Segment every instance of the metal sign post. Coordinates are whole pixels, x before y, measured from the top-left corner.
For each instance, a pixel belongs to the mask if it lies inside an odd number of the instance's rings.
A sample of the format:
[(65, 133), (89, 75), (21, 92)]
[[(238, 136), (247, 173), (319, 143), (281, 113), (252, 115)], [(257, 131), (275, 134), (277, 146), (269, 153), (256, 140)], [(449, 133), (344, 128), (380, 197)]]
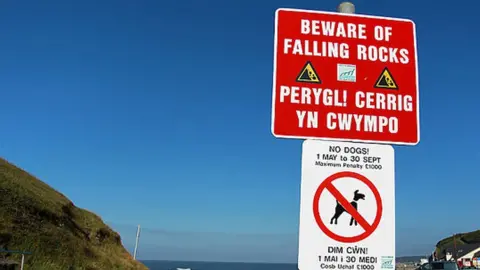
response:
[(355, 7), (353, 3), (349, 2), (343, 2), (337, 7), (337, 11), (340, 13), (347, 13), (354, 14), (355, 12)]
[(140, 235), (140, 225), (138, 225), (137, 230), (135, 245), (133, 257), (134, 260), (136, 260), (137, 252), (138, 248), (138, 244)]
[(23, 270), (24, 268), (24, 259), (25, 257), (23, 253), (22, 252), (21, 259), (21, 263), (20, 270)]

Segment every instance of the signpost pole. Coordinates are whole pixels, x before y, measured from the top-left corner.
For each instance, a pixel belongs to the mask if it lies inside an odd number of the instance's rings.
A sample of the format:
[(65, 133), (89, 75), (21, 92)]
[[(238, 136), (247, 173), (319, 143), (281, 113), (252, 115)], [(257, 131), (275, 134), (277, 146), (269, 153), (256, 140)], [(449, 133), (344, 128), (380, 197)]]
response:
[(343, 2), (339, 4), (337, 8), (337, 12), (342, 13), (347, 13), (354, 14), (355, 12), (355, 7), (353, 3), (349, 2)]
[(137, 255), (138, 245), (140, 234), (140, 225), (138, 225), (137, 230), (135, 245), (133, 257), (134, 260), (136, 260)]
[(21, 263), (20, 270), (23, 270), (24, 268), (24, 261), (25, 257), (23, 253), (22, 252), (21, 259)]

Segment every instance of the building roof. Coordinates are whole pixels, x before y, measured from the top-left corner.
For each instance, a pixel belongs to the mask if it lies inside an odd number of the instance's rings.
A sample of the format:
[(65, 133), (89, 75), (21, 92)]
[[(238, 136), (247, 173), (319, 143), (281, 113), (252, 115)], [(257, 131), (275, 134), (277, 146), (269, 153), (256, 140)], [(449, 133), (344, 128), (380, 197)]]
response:
[[(477, 249), (480, 249), (480, 243), (478, 244), (471, 244), (457, 245), (456, 248), (456, 256), (455, 256), (457, 259), (462, 257), (471, 252)], [(455, 248), (453, 245), (446, 248), (444, 253), (451, 253), (453, 256), (454, 254)]]

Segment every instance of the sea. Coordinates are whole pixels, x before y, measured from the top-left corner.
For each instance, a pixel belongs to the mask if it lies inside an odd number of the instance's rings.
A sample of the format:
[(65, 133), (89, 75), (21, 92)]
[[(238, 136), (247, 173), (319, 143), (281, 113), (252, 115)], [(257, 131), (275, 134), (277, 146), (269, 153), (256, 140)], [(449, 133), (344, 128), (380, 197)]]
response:
[(203, 270), (298, 270), (297, 266), (296, 264), (264, 263), (241, 263), (219, 262), (196, 262), (174, 261), (141, 261), (151, 270), (175, 270), (180, 269)]

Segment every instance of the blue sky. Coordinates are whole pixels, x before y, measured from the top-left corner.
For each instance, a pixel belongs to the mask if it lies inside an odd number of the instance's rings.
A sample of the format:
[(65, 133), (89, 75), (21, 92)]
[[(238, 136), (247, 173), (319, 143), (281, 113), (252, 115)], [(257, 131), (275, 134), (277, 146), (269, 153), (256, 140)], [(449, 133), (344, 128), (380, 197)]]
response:
[[(141, 253), (144, 257), (161, 259), (178, 258), (191, 259), (184, 250), (202, 251), (215, 260), (296, 260), (296, 241), (299, 205), (301, 140), (276, 140), (270, 132), (274, 10), (280, 6), (333, 11), (339, 2), (314, 0), (294, 1), (128, 1), (124, 0), (82, 1), (9, 1), (0, 4), (0, 86), (2, 95), (0, 145), (1, 155), (32, 173), (65, 194), (79, 206), (96, 212), (121, 232), (129, 249), (138, 223), (143, 225)], [(475, 172), (480, 160), (478, 105), (478, 38), (475, 18), (480, 4), (473, 0), (456, 4), (450, 1), (438, 1), (433, 5), (416, 0), (360, 0), (355, 2), (358, 13), (414, 19), (417, 25), (421, 108), (421, 143), (414, 147), (396, 147), (397, 255), (427, 254), (439, 239), (452, 233), (478, 229), (478, 177)], [(227, 242), (232, 247), (219, 250), (202, 243), (203, 239)], [(262, 253), (263, 244), (270, 244), (269, 255)]]

